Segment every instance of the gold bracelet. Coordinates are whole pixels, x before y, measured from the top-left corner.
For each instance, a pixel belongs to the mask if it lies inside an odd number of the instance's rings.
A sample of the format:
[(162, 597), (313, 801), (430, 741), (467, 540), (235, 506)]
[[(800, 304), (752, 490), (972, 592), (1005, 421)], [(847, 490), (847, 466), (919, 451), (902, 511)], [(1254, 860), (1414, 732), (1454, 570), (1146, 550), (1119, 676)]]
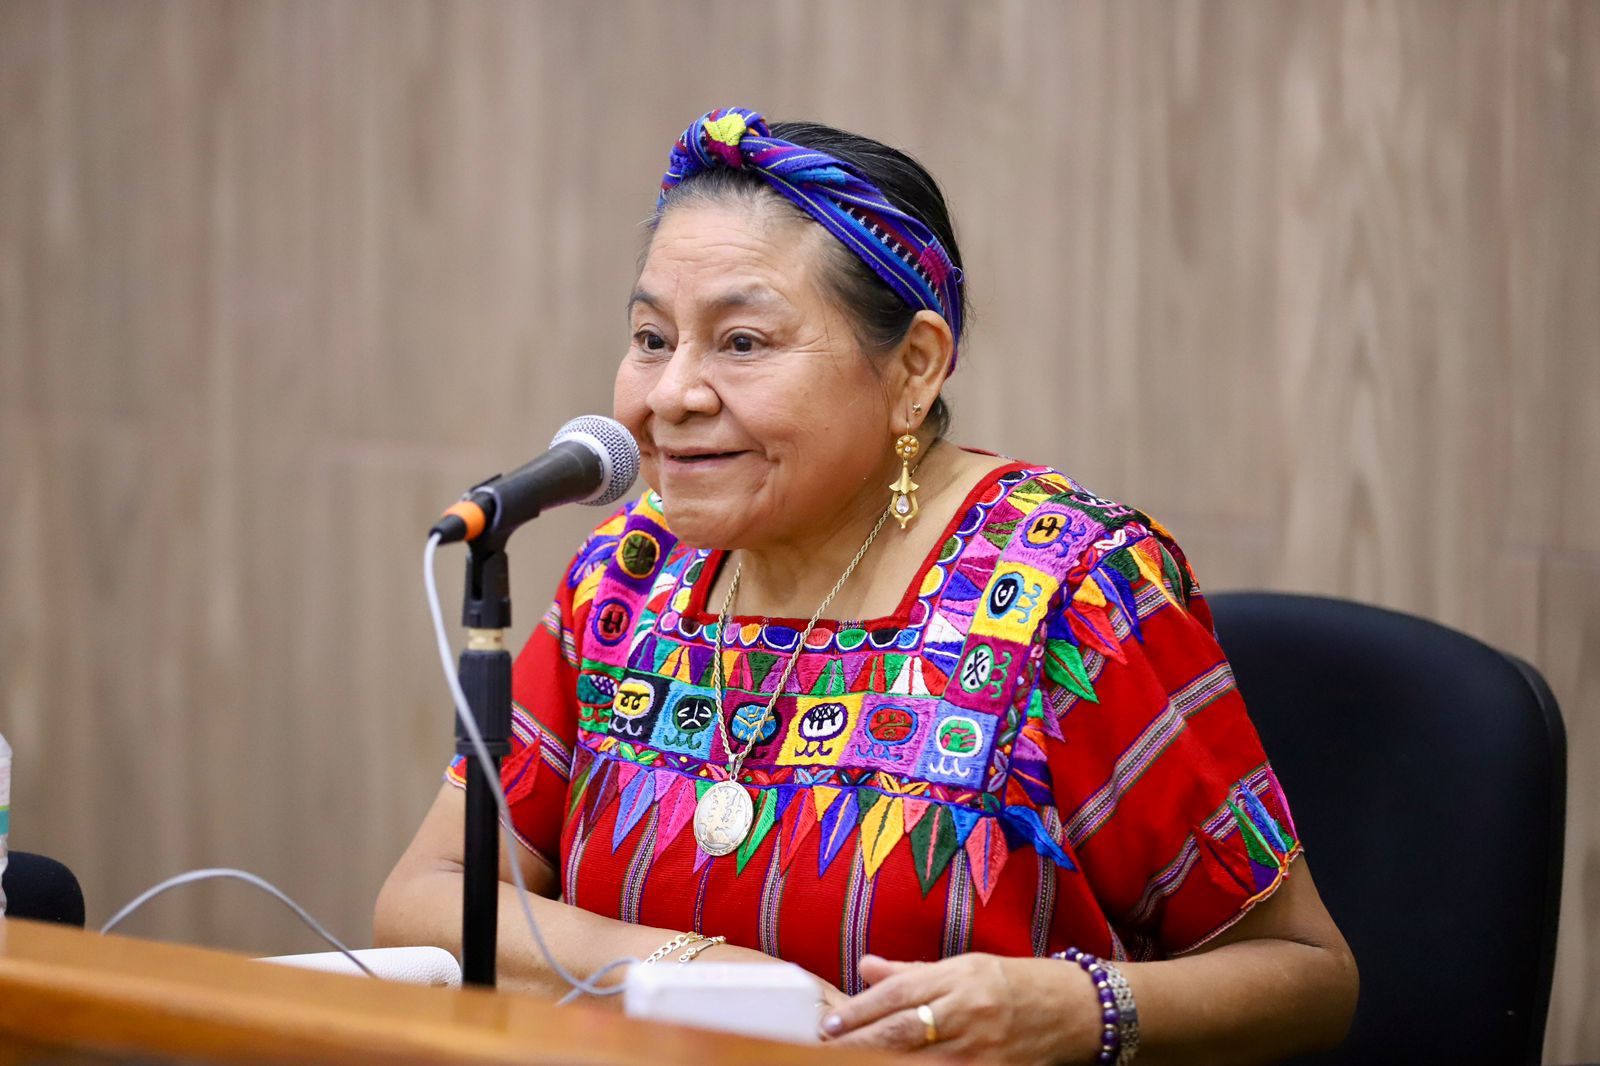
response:
[(644, 964), (652, 964), (664, 958), (669, 954), (703, 938), (697, 933), (685, 932), (678, 935), (658, 948), (648, 957), (644, 960)]
[(678, 961), (680, 965), (689, 963), (702, 952), (718, 944), (726, 943), (726, 936), (719, 936), (703, 938), (702, 942), (694, 944), (679, 957)]

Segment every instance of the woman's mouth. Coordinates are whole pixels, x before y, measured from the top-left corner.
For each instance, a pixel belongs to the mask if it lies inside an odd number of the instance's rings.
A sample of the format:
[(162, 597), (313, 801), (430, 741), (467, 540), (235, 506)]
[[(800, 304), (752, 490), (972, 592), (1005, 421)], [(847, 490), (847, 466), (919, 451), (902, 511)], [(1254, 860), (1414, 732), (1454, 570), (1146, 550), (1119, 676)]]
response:
[(733, 459), (745, 453), (738, 451), (717, 452), (709, 451), (677, 452), (667, 451), (663, 453), (668, 462), (676, 465), (691, 466), (702, 466), (713, 465)]

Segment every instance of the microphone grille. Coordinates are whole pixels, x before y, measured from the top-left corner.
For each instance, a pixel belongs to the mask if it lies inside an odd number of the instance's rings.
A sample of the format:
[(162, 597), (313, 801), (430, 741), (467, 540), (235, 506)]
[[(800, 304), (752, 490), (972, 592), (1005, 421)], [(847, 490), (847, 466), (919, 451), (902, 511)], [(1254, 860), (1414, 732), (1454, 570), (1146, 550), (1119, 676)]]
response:
[(590, 446), (601, 460), (605, 473), (601, 483), (594, 493), (578, 502), (595, 506), (604, 506), (619, 500), (631, 489), (639, 471), (640, 457), (638, 446), (631, 434), (622, 424), (613, 419), (597, 415), (584, 415), (572, 419), (560, 428), (551, 440), (551, 447), (566, 441), (575, 441)]

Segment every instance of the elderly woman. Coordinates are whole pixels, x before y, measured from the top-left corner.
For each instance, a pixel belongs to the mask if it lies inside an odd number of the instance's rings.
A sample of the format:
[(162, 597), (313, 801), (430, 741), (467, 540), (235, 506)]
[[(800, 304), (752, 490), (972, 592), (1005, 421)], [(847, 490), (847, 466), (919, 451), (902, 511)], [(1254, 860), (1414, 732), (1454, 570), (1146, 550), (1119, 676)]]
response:
[[(1059, 470), (949, 443), (943, 388), (961, 348), (965, 290), (950, 215), (934, 179), (907, 155), (855, 134), (726, 108), (697, 119), (674, 148), (629, 311), (631, 341), (615, 380), (615, 415), (638, 437), (649, 492), (599, 527), (581, 548), (515, 668), (515, 750), (502, 768), (517, 844), (502, 860), (520, 864), (544, 930), (564, 966), (586, 973), (620, 956), (792, 961), (820, 978), (824, 1041), (1042, 1062), (1257, 1061), (1336, 1043), (1353, 1011), (1357, 971), (1306, 869), (1287, 803), (1247, 716), (1185, 557), (1164, 527), (1136, 509), (1096, 496)], [(458, 947), (462, 803), (456, 766), (378, 900), (378, 940)], [(502, 884), (501, 963), (505, 984), (552, 996), (565, 990), (530, 943), (509, 884)]]

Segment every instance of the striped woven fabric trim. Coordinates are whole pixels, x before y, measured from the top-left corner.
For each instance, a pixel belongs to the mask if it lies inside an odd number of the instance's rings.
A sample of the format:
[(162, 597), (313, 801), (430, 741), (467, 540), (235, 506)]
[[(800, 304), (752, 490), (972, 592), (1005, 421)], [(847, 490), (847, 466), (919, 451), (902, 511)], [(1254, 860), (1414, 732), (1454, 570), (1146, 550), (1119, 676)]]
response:
[(1135, 596), (1137, 609), (1141, 622), (1153, 615), (1162, 609), (1171, 606), (1166, 596), (1154, 583), (1146, 583), (1142, 589)]
[(853, 855), (841, 922), (841, 955), (843, 969), (841, 990), (848, 995), (856, 995), (865, 987), (860, 973), (859, 960), (866, 950), (867, 930), (875, 879), (867, 877), (865, 870), (865, 855), (858, 846)]
[[(1141, 924), (1149, 919), (1160, 902), (1178, 890), (1199, 858), (1199, 844), (1191, 831), (1174, 860), (1150, 878), (1138, 903), (1128, 917), (1130, 924)], [(1227, 804), (1223, 803), (1201, 826), (1201, 830), (1217, 841), (1225, 841), (1238, 830)], [(1263, 764), (1241, 782), (1259, 797), (1269, 789), (1271, 776), (1269, 764)]]
[(519, 705), (513, 703), (512, 722), (513, 734), (526, 745), (538, 744), (541, 759), (565, 780), (570, 780), (573, 752), (571, 747), (559, 736), (546, 727)]
[[(1038, 883), (1032, 929), (1032, 949), (1035, 957), (1042, 957), (1048, 953), (1048, 938), (1054, 916), (1057, 891), (1057, 866), (1054, 860), (1042, 853), (1036, 853), (1039, 868)], [(1044, 806), (1041, 810), (1043, 825), (1053, 838), (1059, 841), (1062, 828), (1059, 815), (1054, 808)]]
[(541, 620), (541, 625), (559, 643), (564, 660), (572, 667), (580, 666), (576, 648), (575, 633), (564, 625), (561, 605), (557, 602), (552, 602)]
[(781, 958), (780, 947), (780, 907), (788, 871), (782, 867), (780, 849), (775, 838), (762, 888), (758, 916), (758, 942), (761, 951), (774, 958)]
[(539, 725), (532, 715), (520, 704), (512, 701), (511, 723), (513, 736), (525, 746), (534, 744), (540, 737)]
[(1067, 839), (1074, 848), (1080, 847), (1109, 820), (1121, 795), (1128, 790), (1178, 736), (1188, 719), (1234, 688), (1234, 679), (1229, 665), (1222, 661), (1175, 692), (1164, 709), (1116, 761), (1110, 778), (1077, 809), (1067, 823)]
[(570, 851), (570, 860), (562, 870), (563, 894), (562, 900), (571, 905), (577, 906), (576, 891), (576, 875), (581, 866), (590, 835), (586, 821), (580, 809)]
[(949, 958), (963, 954), (970, 950), (972, 931), (973, 902), (974, 890), (969, 872), (965, 849), (959, 847), (954, 854), (950, 863), (945, 915), (945, 922), (941, 947), (941, 958)]
[(655, 836), (657, 832), (658, 808), (651, 806), (645, 830), (640, 835), (626, 872), (622, 891), (618, 916), (623, 921), (638, 925), (644, 886), (653, 862)]
[(695, 930), (705, 930), (705, 906), (709, 880), (713, 867), (709, 862), (701, 867), (700, 874), (696, 889), (696, 897), (691, 928)]

